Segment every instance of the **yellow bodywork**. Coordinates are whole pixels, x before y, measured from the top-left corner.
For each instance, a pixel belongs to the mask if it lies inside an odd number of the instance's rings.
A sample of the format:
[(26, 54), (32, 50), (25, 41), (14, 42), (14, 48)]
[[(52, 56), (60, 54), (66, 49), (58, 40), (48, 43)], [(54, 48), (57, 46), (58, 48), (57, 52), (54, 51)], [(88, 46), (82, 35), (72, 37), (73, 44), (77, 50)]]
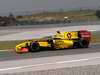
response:
[(68, 48), (72, 48), (73, 44), (73, 41), (71, 40), (65, 40), (59, 39), (61, 40), (55, 40), (55, 44), (54, 45), (55, 49), (59, 49)]
[(26, 47), (26, 43), (28, 43), (28, 45), (30, 45), (30, 41), (26, 42), (24, 42), (17, 45), (16, 46), (15, 48), (16, 52), (20, 52), (20, 50), (22, 47)]
[[(61, 32), (61, 34), (62, 36), (57, 38), (57, 39), (50, 38), (53, 40), (54, 48), (57, 49), (70, 48), (72, 48), (74, 43), (73, 39), (78, 39), (79, 37), (78, 36), (78, 32), (77, 31), (74, 31), (70, 32)], [(40, 41), (42, 40), (37, 40), (38, 43), (40, 47), (52, 47), (51, 44), (52, 43), (49, 43), (45, 38), (44, 40)], [(20, 44), (16, 45), (16, 52), (20, 52), (20, 50), (22, 47), (26, 47), (26, 43), (28, 43), (29, 47), (32, 41), (27, 41), (25, 42), (24, 42)]]
[[(73, 40), (69, 40), (63, 39), (65, 40), (61, 39), (55, 39), (57, 40), (53, 40), (54, 46), (55, 49), (59, 49), (68, 48), (72, 48), (73, 44)], [(41, 41), (43, 42), (40, 41), (38, 42), (40, 47), (51, 47), (51, 44), (46, 41), (45, 42)]]
[(38, 42), (40, 46), (44, 47), (48, 47), (49, 43), (48, 45), (48, 42)]
[(74, 32), (63, 32), (65, 40), (66, 39), (75, 39), (80, 38), (78, 36), (78, 32), (76, 31), (72, 31)]
[[(54, 40), (54, 44), (56, 49), (67, 48), (72, 48), (74, 43), (73, 39), (78, 39), (79, 37), (78, 36), (78, 32), (77, 31), (74, 31), (70, 32), (61, 32), (62, 37), (59, 39)], [(56, 38), (60, 38), (58, 37), (60, 36), (56, 37)]]

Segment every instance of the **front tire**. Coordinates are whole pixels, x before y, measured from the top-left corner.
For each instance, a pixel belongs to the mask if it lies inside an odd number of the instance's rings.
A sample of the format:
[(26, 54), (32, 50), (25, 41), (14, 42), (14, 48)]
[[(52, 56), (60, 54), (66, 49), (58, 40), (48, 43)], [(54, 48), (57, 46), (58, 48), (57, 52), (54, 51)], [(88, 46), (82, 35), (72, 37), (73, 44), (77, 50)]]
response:
[(35, 52), (40, 50), (40, 47), (38, 43), (37, 42), (33, 42), (35, 43), (32, 43), (31, 48), (30, 52), (31, 50), (31, 52)]

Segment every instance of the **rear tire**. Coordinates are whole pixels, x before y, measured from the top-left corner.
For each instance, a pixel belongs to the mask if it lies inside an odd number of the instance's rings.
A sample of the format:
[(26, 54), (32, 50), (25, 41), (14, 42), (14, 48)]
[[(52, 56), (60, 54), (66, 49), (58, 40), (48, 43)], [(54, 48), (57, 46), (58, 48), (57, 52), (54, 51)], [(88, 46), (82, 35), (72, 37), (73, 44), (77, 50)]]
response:
[(89, 43), (86, 41), (82, 41), (83, 47), (84, 48), (88, 48)]

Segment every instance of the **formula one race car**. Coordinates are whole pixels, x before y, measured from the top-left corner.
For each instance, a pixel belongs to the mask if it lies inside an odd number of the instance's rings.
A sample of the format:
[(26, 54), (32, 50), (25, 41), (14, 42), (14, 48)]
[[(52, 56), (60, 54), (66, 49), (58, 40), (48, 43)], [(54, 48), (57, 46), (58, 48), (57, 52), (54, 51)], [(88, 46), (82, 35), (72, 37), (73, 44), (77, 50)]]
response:
[(19, 44), (17, 45), (16, 46), (15, 50), (17, 53), (32, 52), (40, 50), (49, 49), (54, 50), (58, 49), (73, 48), (88, 48), (91, 38), (91, 33), (90, 32), (85, 30), (80, 30), (82, 31), (77, 31), (63, 32), (59, 32), (58, 30), (57, 34), (53, 35), (55, 36), (51, 36), (47, 37), (49, 36), (36, 40), (32, 41), (31, 39), (31, 41), (27, 41)]

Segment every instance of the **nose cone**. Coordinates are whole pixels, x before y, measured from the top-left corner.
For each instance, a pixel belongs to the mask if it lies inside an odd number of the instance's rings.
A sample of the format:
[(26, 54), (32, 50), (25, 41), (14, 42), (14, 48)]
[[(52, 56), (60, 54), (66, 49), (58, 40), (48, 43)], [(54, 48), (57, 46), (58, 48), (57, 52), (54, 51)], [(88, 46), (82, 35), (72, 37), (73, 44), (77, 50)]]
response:
[(28, 52), (29, 51), (28, 48), (21, 48), (21, 52)]

